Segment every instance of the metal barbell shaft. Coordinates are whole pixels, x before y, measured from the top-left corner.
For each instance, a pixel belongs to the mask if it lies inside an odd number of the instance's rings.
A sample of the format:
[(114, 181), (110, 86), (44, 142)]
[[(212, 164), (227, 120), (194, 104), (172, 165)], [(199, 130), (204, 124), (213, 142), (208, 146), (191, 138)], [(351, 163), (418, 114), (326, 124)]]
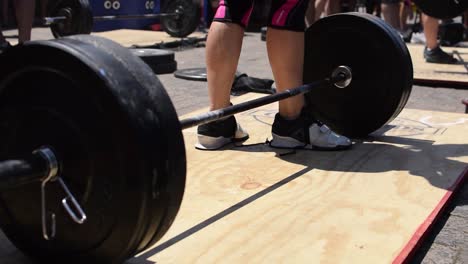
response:
[(59, 172), (59, 163), (56, 155), (52, 149), (48, 147), (40, 147), (25, 157), (20, 159), (7, 160), (0, 162), (0, 191), (14, 188), (34, 182), (43, 181), (51, 181), (55, 180)]
[(181, 120), (180, 121), (182, 129), (185, 129), (199, 125), (205, 124), (222, 118), (231, 116), (235, 114), (256, 108), (265, 105), (308, 92), (315, 88), (325, 85), (333, 84), (344, 81), (351, 77), (344, 74), (338, 74), (326, 79), (306, 84), (278, 93), (270, 95), (224, 108), (215, 110)]
[[(350, 69), (344, 66), (339, 66), (333, 73), (330, 78), (328, 78), (303, 85), (278, 93), (238, 104), (225, 108), (212, 111), (179, 121), (183, 130), (184, 129), (207, 123), (242, 112), (285, 99), (304, 93), (308, 92), (315, 88), (325, 85), (338, 84), (345, 81), (349, 81), (352, 78)], [(58, 165), (54, 152), (48, 148), (41, 148), (24, 158), (18, 159), (8, 160), (0, 162), (0, 191), (14, 188), (22, 185), (44, 180), (52, 169), (57, 175)], [(339, 71), (344, 68), (346, 71)]]
[(166, 17), (179, 16), (183, 14), (179, 13), (161, 13), (159, 14), (148, 14), (128, 15), (119, 15), (101, 16), (97, 16), (93, 17), (93, 20), (96, 21), (117, 20), (136, 19), (156, 18), (162, 17)]
[[(182, 120), (180, 121), (182, 129), (184, 129), (204, 124), (245, 111), (275, 102), (301, 94), (323, 85), (327, 85), (343, 81), (347, 78), (344, 74), (338, 74), (340, 75), (303, 85), (278, 93), (245, 102), (225, 108), (212, 111)], [(22, 159), (14, 160), (8, 160), (0, 162), (0, 190), (4, 190), (14, 188), (26, 184), (42, 180), (48, 174), (49, 168), (49, 163), (41, 155), (35, 154), (31, 154), (30, 156)]]
[[(170, 17), (179, 16), (183, 14), (181, 13), (161, 13), (159, 14), (147, 14), (125, 15), (117, 15), (101, 16), (97, 16), (93, 17), (93, 21), (98, 21), (119, 20), (142, 19), (158, 18), (163, 17)], [(44, 25), (49, 25), (63, 21), (69, 19), (65, 16), (58, 16), (56, 17), (47, 17), (43, 18), (42, 23)]]
[(56, 17), (44, 17), (42, 20), (42, 25), (47, 26), (48, 26), (55, 23), (66, 20), (68, 18), (65, 16), (60, 16)]

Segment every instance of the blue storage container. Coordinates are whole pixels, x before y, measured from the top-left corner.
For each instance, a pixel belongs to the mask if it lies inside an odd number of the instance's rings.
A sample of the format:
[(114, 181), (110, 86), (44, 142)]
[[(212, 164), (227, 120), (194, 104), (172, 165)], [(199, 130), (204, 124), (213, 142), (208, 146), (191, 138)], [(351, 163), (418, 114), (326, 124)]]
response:
[[(93, 16), (103, 16), (124, 15), (147, 14), (160, 14), (160, 0), (90, 0), (91, 8), (93, 12)], [(97, 32), (120, 29), (145, 29), (154, 24), (158, 23), (159, 19), (154, 18), (150, 19), (137, 19), (123, 20), (115, 19), (117, 20), (96, 21), (94, 22), (93, 31)]]

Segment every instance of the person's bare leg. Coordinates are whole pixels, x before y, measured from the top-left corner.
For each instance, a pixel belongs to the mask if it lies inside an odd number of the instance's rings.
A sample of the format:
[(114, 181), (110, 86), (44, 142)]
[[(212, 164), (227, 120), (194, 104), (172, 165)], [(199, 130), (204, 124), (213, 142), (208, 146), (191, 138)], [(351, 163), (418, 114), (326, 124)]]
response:
[(2, 2), (1, 0), (2, 6), (2, 14), (0, 22), (0, 44), (6, 43), (6, 40), (4, 36), (2, 31), (1, 24), (6, 23), (8, 18), (8, 12), (7, 14), (8, 6), (8, 1), (4, 0)]
[(404, 2), (400, 2), (399, 16), (400, 24), (399, 22), (400, 28), (399, 26), (400, 31), (404, 32), (405, 31), (408, 29), (407, 22), (407, 21), (409, 14), (409, 8)]
[(207, 70), (208, 88), (210, 100), (210, 110), (213, 110), (229, 106), (230, 100), (230, 92), (236, 71), (241, 50), (243, 38), (244, 30), (241, 26), (231, 23), (223, 23), (214, 21), (211, 25), (208, 36), (206, 47), (206, 60)]
[[(302, 85), (304, 52), (304, 33), (269, 28), (267, 34), (267, 47), (269, 59), (276, 84), (277, 89), (279, 92)], [(279, 112), (282, 117), (288, 119), (294, 119), (298, 117), (304, 105), (304, 95), (299, 95), (294, 97), (279, 101)]]
[(19, 43), (23, 43), (31, 39), (31, 32), (34, 18), (35, 10), (35, 0), (15, 0), (15, 6), (18, 29), (19, 35), (18, 39)]
[(382, 12), (381, 7), (382, 5), (378, 3), (375, 3), (374, 6), (373, 15), (377, 16), (378, 17), (382, 17)]
[(328, 0), (328, 5), (326, 11), (326, 15), (330, 15), (338, 13), (341, 11), (341, 4), (340, 6), (341, 1), (339, 0)]
[(439, 21), (438, 19), (422, 14), (422, 20), (424, 32), (426, 39), (426, 47), (424, 50), (424, 57), (427, 62), (432, 63), (455, 64), (459, 62), (456, 58), (454, 58), (452, 54), (448, 54), (439, 47), (439, 43), (437, 37), (438, 37)]
[(322, 14), (326, 9), (326, 8), (328, 1), (329, 0), (316, 0), (315, 3), (315, 21), (319, 20), (321, 18)]
[(9, 1), (5, 0), (3, 0), (1, 1), (0, 2), (2, 5), (2, 11), (0, 23), (5, 24), (7, 23), (8, 19), (8, 7), (9, 9), (8, 4)]
[(422, 14), (422, 21), (424, 33), (426, 40), (426, 45), (428, 49), (433, 49), (437, 47), (438, 45), (438, 39), (437, 41), (439, 23), (438, 19)]
[(387, 23), (393, 27), (393, 28), (398, 30), (400, 21), (399, 20), (399, 3), (393, 3), (389, 4), (385, 3), (381, 3), (381, 11), (382, 17), (386, 23)]
[[(305, 112), (303, 117), (301, 113), (305, 103), (305, 96), (303, 94), (279, 101), (279, 117), (275, 116), (275, 120), (272, 127), (272, 133), (273, 139), (269, 146), (283, 148), (300, 148), (309, 145), (314, 148), (332, 150), (346, 149), (352, 146), (352, 142), (347, 138), (337, 134), (327, 128), (316, 123), (310, 123), (311, 120), (304, 116), (312, 117)], [(281, 92), (287, 89), (294, 88), (303, 84), (304, 42), (304, 32), (298, 32), (268, 28), (267, 47), (270, 62), (276, 84), (277, 90)], [(303, 130), (308, 128), (308, 133), (304, 135)], [(292, 128), (296, 131), (288, 130)]]
[(315, 16), (315, 0), (309, 0), (309, 4), (307, 9), (305, 17), (306, 25), (308, 26), (312, 25), (315, 21), (316, 17)]
[(348, 2), (349, 6), (349, 10), (347, 11), (352, 12), (357, 11), (356, 8), (357, 3), (356, 2), (358, 1), (354, 0), (349, 0)]
[(47, 13), (48, 9), (47, 11), (48, 4), (48, 0), (42, 0), (41, 3), (41, 16), (42, 18), (47, 17)]
[(463, 15), (463, 20), (465, 28), (466, 29), (468, 29), (468, 10), (466, 10)]

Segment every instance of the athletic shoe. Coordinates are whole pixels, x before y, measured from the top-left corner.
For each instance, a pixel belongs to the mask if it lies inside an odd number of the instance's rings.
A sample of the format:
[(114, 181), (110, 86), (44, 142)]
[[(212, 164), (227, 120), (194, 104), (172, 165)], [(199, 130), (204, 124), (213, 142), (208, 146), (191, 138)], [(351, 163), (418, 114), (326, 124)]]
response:
[(410, 43), (412, 38), (413, 32), (414, 31), (410, 28), (408, 28), (408, 29), (402, 32), (400, 32), (402, 39), (403, 37), (404, 42), (409, 43)]
[(215, 150), (220, 148), (232, 142), (239, 142), (247, 140), (249, 137), (248, 133), (242, 129), (242, 128), (236, 121), (235, 116), (231, 116), (227, 118), (202, 125), (198, 126), (197, 130), (198, 136), (198, 143), (194, 146), (198, 149), (203, 150)]
[(430, 50), (426, 47), (425, 46), (424, 53), (424, 57), (426, 61), (427, 62), (431, 63), (450, 64), (454, 64), (458, 63), (458, 60), (451, 55), (450, 55), (445, 52), (444, 52), (439, 46), (435, 48)]
[(414, 34), (413, 32), (410, 43), (417, 44), (424, 44), (426, 43), (426, 39), (424, 33), (420, 32), (415, 32)]
[(303, 110), (298, 118), (294, 120), (289, 120), (285, 119), (278, 113), (276, 114), (272, 129), (272, 134), (273, 138), (269, 145), (276, 148), (301, 149), (328, 150), (342, 150), (350, 148), (352, 144), (351, 140), (346, 137), (333, 132), (330, 128), (307, 115), (307, 111)]

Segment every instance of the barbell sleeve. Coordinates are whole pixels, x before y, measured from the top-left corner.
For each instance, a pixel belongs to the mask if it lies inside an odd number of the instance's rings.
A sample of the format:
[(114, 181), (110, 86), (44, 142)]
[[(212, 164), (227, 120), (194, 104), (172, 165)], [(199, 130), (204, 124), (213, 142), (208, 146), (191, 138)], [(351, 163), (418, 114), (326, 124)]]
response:
[(119, 15), (99, 16), (94, 16), (93, 19), (95, 21), (117, 20), (135, 19), (139, 19), (167, 17), (178, 16), (182, 14), (180, 13), (161, 13), (159, 14), (147, 14), (127, 15)]

